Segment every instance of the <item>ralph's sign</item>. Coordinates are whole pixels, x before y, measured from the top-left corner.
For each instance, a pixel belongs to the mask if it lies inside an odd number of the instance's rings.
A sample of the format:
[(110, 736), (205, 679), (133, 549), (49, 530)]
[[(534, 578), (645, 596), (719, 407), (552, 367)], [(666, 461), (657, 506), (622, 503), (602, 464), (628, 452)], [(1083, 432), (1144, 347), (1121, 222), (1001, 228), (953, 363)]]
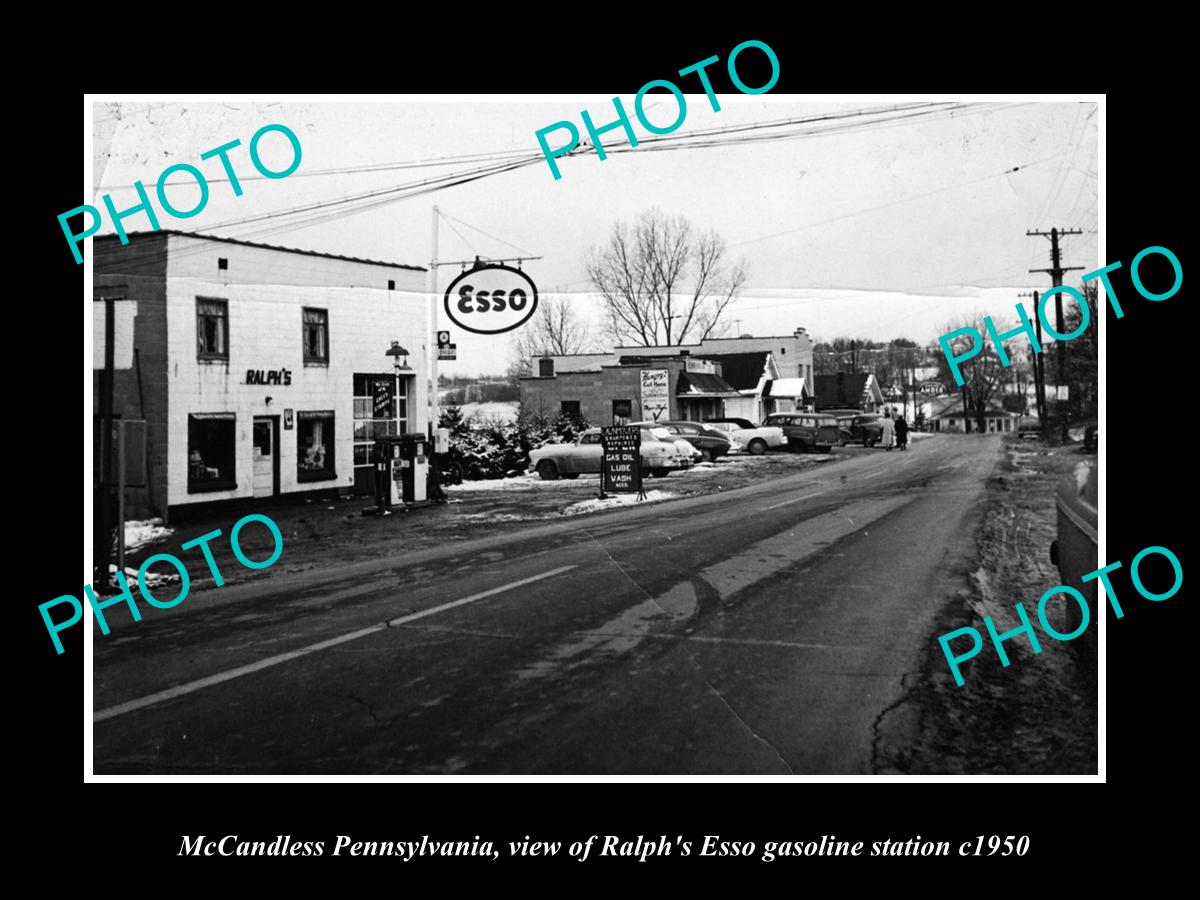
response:
[(246, 370), (245, 385), (279, 385), (286, 386), (291, 384), (291, 370), (286, 369), (278, 370)]
[(536, 309), (538, 296), (535, 285), (522, 270), (501, 264), (485, 264), (460, 274), (447, 288), (444, 299), (444, 308), (449, 319), (464, 330), (478, 334), (498, 334), (514, 330), (530, 319)]

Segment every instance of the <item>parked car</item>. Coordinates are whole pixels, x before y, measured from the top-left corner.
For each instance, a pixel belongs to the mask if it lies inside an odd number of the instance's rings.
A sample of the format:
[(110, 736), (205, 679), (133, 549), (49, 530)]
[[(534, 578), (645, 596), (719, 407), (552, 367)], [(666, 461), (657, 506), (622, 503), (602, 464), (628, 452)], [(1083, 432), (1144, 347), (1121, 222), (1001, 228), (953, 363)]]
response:
[[(1097, 580), (1083, 582), (1083, 576), (1094, 572), (1098, 565), (1098, 483), (1096, 462), (1084, 460), (1060, 480), (1056, 497), (1057, 521), (1057, 538), (1050, 545), (1050, 559), (1058, 568), (1062, 584), (1074, 587), (1082, 592), (1090, 610), (1103, 614), (1103, 607), (1097, 607)], [(1086, 673), (1090, 675), (1095, 670), (1098, 623), (1092, 623), (1082, 636), (1081, 646)], [(1082, 611), (1076, 604), (1067, 602), (1065, 606), (1067, 613), (1067, 625), (1058, 629), (1064, 633), (1071, 633), (1082, 624)]]
[[(603, 454), (600, 428), (586, 430), (572, 443), (560, 443), (548, 444), (533, 450), (529, 455), (530, 465), (543, 480), (555, 480), (560, 477), (577, 478), (579, 474), (596, 474), (600, 473)], [(655, 477), (666, 477), (672, 470), (688, 468), (693, 464), (689, 456), (682, 455), (674, 443), (658, 439), (648, 428), (641, 428), (640, 456), (643, 471)]]
[(815, 413), (800, 412), (770, 414), (763, 423), (763, 427), (780, 427), (784, 433), (790, 449), (800, 451), (820, 450), (827, 453), (835, 443), (839, 442), (840, 434), (837, 419), (831, 415)]
[(782, 428), (773, 426), (769, 427), (756, 426), (747, 419), (739, 418), (719, 418), (706, 420), (705, 426), (725, 433), (735, 441), (745, 447), (748, 452), (754, 455), (761, 455), (769, 449), (787, 448), (787, 440)]
[(728, 454), (733, 448), (733, 439), (724, 433), (699, 423), (684, 421), (632, 422), (645, 428), (665, 429), (674, 438), (681, 438), (687, 441), (700, 451), (704, 460), (716, 460)]
[(848, 417), (839, 417), (839, 445), (843, 446), (850, 443), (860, 443), (865, 447), (871, 447), (880, 441), (882, 434), (882, 417), (877, 414), (865, 414), (859, 413)]
[(1082, 449), (1086, 453), (1098, 453), (1098, 425), (1090, 425), (1085, 431)]
[(659, 440), (674, 444), (681, 456), (688, 458), (694, 463), (703, 460), (703, 454), (692, 444), (688, 440), (670, 433), (666, 428), (655, 428), (648, 429)]
[(1018, 422), (1017, 431), (1017, 435), (1019, 439), (1029, 436), (1034, 437), (1041, 437), (1041, 427), (1040, 420), (1034, 416), (1021, 416)]

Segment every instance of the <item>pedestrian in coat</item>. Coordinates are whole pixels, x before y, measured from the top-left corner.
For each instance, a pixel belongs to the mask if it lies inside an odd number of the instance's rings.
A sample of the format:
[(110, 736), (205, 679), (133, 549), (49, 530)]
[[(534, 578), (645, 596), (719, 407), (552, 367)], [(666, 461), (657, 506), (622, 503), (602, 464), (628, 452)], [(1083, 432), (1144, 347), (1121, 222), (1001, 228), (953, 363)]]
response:
[(897, 446), (902, 450), (906, 450), (907, 446), (909, 426), (902, 413), (897, 415), (894, 426), (895, 430)]
[(889, 451), (891, 450), (894, 442), (894, 424), (890, 414), (886, 412), (881, 420), (882, 431), (880, 440), (884, 447)]

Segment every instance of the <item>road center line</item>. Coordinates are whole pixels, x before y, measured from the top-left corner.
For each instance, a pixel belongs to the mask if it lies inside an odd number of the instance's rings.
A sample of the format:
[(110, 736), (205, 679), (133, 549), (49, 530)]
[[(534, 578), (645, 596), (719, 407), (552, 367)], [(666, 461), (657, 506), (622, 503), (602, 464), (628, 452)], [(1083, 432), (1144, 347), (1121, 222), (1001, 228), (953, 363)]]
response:
[(219, 673), (95, 712), (93, 718), (93, 723), (102, 721), (188, 694), (209, 686), (215, 685), (373, 634), (507, 591), (561, 574), (578, 566), (567, 565), (408, 615), (361, 629)]
[(772, 505), (765, 507), (764, 510), (769, 510), (777, 508), (817, 496), (825, 493), (825, 491), (819, 491), (794, 498)]

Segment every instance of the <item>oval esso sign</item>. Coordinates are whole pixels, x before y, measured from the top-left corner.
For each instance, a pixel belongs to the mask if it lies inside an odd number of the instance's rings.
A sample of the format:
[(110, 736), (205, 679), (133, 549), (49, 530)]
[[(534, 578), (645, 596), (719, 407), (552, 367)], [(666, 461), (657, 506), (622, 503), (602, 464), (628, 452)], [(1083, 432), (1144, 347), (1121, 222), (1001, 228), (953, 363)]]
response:
[(447, 288), (444, 301), (445, 311), (451, 321), (467, 331), (479, 334), (498, 334), (513, 330), (524, 324), (534, 313), (538, 300), (536, 288), (530, 278), (521, 270), (501, 264), (487, 264), (460, 274)]

